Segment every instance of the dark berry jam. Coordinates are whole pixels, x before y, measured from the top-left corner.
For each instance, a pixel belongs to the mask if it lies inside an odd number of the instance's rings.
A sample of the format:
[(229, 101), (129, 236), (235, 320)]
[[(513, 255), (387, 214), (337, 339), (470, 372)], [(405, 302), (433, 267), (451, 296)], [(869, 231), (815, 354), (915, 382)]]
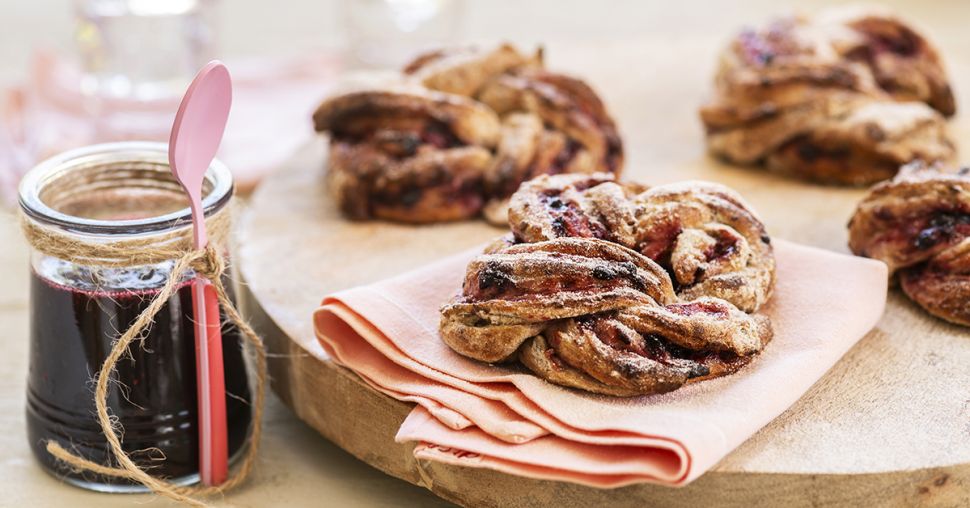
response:
[[(100, 464), (116, 466), (95, 415), (94, 380), (114, 341), (149, 304), (167, 274), (158, 269), (95, 272), (73, 265), (52, 260), (31, 275), (31, 341), (27, 399), (28, 436), (35, 456), (47, 469), (66, 480), (100, 490), (141, 490), (138, 486), (126, 480), (89, 473), (74, 472), (56, 461), (45, 449), (47, 440), (58, 441), (63, 447)], [(187, 283), (163, 307), (142, 344), (132, 343), (130, 357), (119, 360), (115, 381), (109, 385), (108, 407), (124, 428), (122, 445), (137, 463), (155, 476), (190, 482), (198, 472), (199, 449), (197, 419), (196, 371), (191, 288)], [(250, 395), (239, 333), (231, 326), (222, 327), (224, 356), (229, 456), (242, 447), (250, 420)], [(158, 448), (150, 453), (143, 450)]]

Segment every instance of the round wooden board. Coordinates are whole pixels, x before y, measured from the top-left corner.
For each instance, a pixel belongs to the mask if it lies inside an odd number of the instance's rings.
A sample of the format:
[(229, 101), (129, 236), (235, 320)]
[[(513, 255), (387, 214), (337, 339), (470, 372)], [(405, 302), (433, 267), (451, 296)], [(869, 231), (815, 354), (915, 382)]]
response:
[[(419, 227), (377, 222), (353, 223), (341, 218), (324, 192), (321, 168), (326, 153), (322, 140), (304, 149), (258, 189), (240, 222), (236, 259), (244, 283), (240, 294), (244, 309), (267, 339), (271, 352), (270, 364), (274, 390), (303, 420), (341, 447), (380, 470), (429, 489), (441, 497), (466, 506), (780, 506), (906, 505), (967, 506), (970, 501), (970, 332), (929, 317), (897, 291), (892, 291), (881, 322), (798, 402), (698, 480), (680, 490), (646, 484), (611, 490), (599, 490), (570, 484), (526, 479), (491, 471), (414, 460), (411, 444), (394, 444), (393, 437), (411, 406), (373, 391), (349, 371), (331, 364), (312, 334), (311, 313), (325, 294), (394, 275), (489, 240), (503, 232), (478, 221)], [(614, 47), (549, 49), (553, 67), (580, 69), (601, 91), (617, 115), (628, 146), (627, 178), (653, 184), (691, 178), (719, 181), (737, 189), (759, 210), (772, 235), (845, 253), (845, 224), (865, 190), (820, 187), (793, 181), (757, 170), (727, 167), (705, 157), (695, 111), (707, 84), (706, 66), (686, 67), (667, 56), (672, 52), (713, 63), (716, 40), (644, 41)], [(655, 63), (648, 71), (623, 67), (630, 59)], [(952, 127), (958, 137), (969, 129), (959, 118)], [(683, 74), (679, 80), (657, 81), (653, 76)], [(602, 53), (622, 53), (624, 58), (599, 59)], [(664, 112), (663, 118), (648, 114), (651, 106)], [(968, 69), (958, 66), (952, 71), (970, 77)], [(557, 61), (556, 56), (569, 55), (569, 61)], [(966, 65), (951, 56), (951, 64)]]

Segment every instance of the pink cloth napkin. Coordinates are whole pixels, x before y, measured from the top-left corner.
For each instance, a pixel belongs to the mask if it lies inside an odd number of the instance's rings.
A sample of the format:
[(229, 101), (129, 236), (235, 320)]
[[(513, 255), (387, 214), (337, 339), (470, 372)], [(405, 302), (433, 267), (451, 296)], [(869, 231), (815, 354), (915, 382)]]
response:
[(395, 436), (398, 442), (416, 441), (415, 457), (472, 467), (485, 467), (528, 477), (566, 481), (606, 488), (641, 482), (683, 485), (698, 477), (792, 404), (876, 324), (884, 309), (888, 275), (883, 263), (781, 241), (776, 241), (777, 283), (773, 298), (763, 310), (772, 320), (776, 336), (758, 358), (734, 375), (690, 385), (669, 394), (631, 398), (599, 396), (558, 387), (513, 366), (484, 364), (462, 357), (448, 348), (438, 337), (439, 308), (458, 292), (467, 262), (480, 251), (466, 252), (394, 278), (328, 296), (314, 316), (317, 338), (334, 361), (353, 370), (372, 387), (395, 398), (417, 403)]

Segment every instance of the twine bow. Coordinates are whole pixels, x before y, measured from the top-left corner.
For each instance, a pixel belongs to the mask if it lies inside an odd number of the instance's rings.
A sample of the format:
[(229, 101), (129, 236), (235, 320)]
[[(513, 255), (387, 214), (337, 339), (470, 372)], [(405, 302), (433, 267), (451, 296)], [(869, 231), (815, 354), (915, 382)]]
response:
[[(95, 399), (97, 419), (119, 467), (106, 466), (84, 458), (67, 450), (55, 441), (48, 441), (46, 448), (53, 456), (76, 470), (129, 479), (144, 485), (156, 493), (191, 506), (206, 507), (207, 503), (193, 496), (205, 496), (221, 493), (242, 483), (253, 468), (261, 435), (261, 424), (267, 374), (265, 347), (262, 340), (240, 314), (229, 297), (222, 281), (226, 266), (225, 261), (214, 241), (202, 250), (183, 250), (179, 256), (171, 256), (173, 249), (185, 244), (180, 234), (172, 234), (166, 238), (167, 244), (157, 247), (139, 244), (149, 250), (133, 251), (121, 242), (105, 243), (90, 243), (52, 229), (41, 226), (26, 218), (22, 221), (24, 232), (34, 248), (46, 254), (73, 260), (98, 259), (103, 266), (117, 266), (134, 265), (133, 260), (176, 259), (168, 280), (126, 331), (115, 341), (96, 378)], [(110, 414), (107, 404), (109, 382), (119, 360), (126, 355), (132, 342), (145, 340), (144, 333), (152, 324), (156, 315), (181, 286), (184, 276), (191, 270), (208, 279), (215, 290), (221, 307), (232, 322), (252, 346), (255, 353), (257, 382), (255, 393), (253, 418), (247, 439), (248, 447), (240, 464), (226, 482), (217, 486), (179, 486), (169, 481), (151, 476), (137, 465), (122, 448), (120, 424)], [(216, 231), (224, 232), (228, 230), (229, 211), (222, 211), (208, 220)]]

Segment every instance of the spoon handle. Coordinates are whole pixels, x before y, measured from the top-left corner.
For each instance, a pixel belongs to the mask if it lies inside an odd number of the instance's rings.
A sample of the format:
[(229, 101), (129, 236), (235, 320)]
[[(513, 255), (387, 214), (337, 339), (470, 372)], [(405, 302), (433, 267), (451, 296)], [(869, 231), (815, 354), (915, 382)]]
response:
[[(211, 283), (203, 277), (197, 277), (193, 282), (192, 296), (195, 320), (198, 413), (199, 417), (199, 433), (200, 479), (204, 485), (218, 485), (225, 481), (228, 471), (227, 422), (225, 402), (225, 386), (219, 302)], [(197, 249), (204, 248), (208, 243), (206, 227), (200, 193), (190, 192), (190, 205), (194, 216), (202, 219), (194, 221), (194, 244)]]
[(200, 277), (193, 281), (192, 299), (196, 318), (196, 357), (200, 440), (199, 444), (201, 481), (206, 485), (219, 485), (228, 477), (228, 452), (222, 342), (219, 303), (214, 289), (208, 280)]

